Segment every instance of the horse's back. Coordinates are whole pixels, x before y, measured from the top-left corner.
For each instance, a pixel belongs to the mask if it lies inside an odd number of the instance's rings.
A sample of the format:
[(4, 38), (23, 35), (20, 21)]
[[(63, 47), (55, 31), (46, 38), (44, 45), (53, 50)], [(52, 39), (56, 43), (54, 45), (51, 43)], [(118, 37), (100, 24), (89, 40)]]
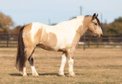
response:
[[(47, 24), (39, 23), (39, 22), (34, 22), (32, 23), (31, 30), (30, 30), (30, 33), (31, 33), (31, 38), (32, 38), (32, 40), (34, 42), (36, 37), (37, 38), (37, 37), (41, 37), (38, 39), (40, 41), (40, 43), (44, 43), (45, 44), (46, 43), (47, 46), (49, 43), (52, 46), (52, 43), (53, 43), (53, 47), (55, 47), (55, 49), (58, 49), (58, 48), (66, 48), (67, 46), (71, 46), (73, 40), (76, 33), (76, 32), (77, 29), (76, 28), (79, 28), (80, 25), (81, 24), (82, 20), (74, 19), (75, 20), (65, 21), (58, 24), (52, 26), (51, 25), (46, 25)], [(55, 42), (54, 41), (52, 41), (53, 38), (55, 40)], [(55, 46), (54, 46), (54, 43), (55, 43)], [(52, 43), (50, 43), (52, 41)], [(42, 39), (40, 40), (40, 39)], [(46, 42), (47, 42), (47, 43)]]

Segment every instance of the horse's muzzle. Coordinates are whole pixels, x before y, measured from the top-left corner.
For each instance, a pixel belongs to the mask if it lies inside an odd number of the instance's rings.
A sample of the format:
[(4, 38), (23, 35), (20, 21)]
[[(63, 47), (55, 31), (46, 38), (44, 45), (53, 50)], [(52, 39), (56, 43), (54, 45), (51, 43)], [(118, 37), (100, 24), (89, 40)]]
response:
[(101, 38), (103, 35), (103, 33), (97, 35), (99, 36), (97, 37)]

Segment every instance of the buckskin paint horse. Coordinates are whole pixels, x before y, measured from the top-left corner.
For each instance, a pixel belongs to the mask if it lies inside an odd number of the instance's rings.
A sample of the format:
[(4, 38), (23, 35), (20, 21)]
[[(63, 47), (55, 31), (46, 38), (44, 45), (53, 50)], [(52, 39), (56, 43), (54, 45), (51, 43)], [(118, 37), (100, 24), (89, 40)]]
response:
[(88, 30), (90, 30), (93, 34), (97, 36), (101, 36), (103, 34), (102, 31), (99, 19), (98, 18), (98, 14), (94, 13), (91, 17), (90, 15), (84, 16), (77, 16), (77, 17), (70, 20), (65, 21), (57, 24), (58, 25), (51, 26), (36, 22), (25, 25), (21, 28), (19, 33), (18, 40), (18, 50), (16, 60), (16, 67), (21, 71), (23, 76), (27, 76), (26, 69), (26, 61), (28, 60), (31, 66), (32, 71), (32, 75), (34, 76), (38, 76), (38, 74), (35, 68), (34, 64), (34, 60), (32, 54), (33, 54), (35, 49), (37, 45), (40, 45), (42, 49), (51, 50), (60, 51), (62, 52), (62, 56), (61, 63), (59, 70), (59, 74), (60, 76), (64, 76), (64, 68), (67, 61), (68, 63), (68, 67), (69, 75), (71, 76), (75, 76), (75, 74), (73, 70), (74, 61), (73, 56), (74, 58), (74, 52), (81, 36)]

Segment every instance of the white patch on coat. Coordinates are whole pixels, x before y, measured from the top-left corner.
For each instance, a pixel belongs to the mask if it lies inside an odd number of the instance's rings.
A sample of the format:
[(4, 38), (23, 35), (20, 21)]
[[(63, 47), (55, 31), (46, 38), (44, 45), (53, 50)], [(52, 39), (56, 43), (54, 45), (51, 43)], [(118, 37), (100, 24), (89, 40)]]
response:
[(58, 39), (57, 44), (55, 48), (56, 49), (60, 48), (61, 49), (66, 48), (70, 48), (72, 44), (72, 42), (76, 33), (77, 29), (82, 25), (84, 24), (82, 24), (84, 17), (76, 17), (78, 18), (67, 21), (57, 24), (58, 28), (62, 28), (56, 33), (56, 35)]
[(44, 29), (42, 30), (45, 30), (48, 34), (50, 32), (55, 34), (57, 38), (57, 43), (55, 47), (53, 48), (56, 50), (66, 48), (71, 46), (73, 40), (77, 30), (81, 25), (83, 25), (84, 16), (79, 16), (74, 19), (62, 22), (56, 25), (52, 26), (47, 25), (37, 22), (32, 23), (31, 34), (32, 39), (34, 42), (34, 37), (39, 29), (42, 28)]

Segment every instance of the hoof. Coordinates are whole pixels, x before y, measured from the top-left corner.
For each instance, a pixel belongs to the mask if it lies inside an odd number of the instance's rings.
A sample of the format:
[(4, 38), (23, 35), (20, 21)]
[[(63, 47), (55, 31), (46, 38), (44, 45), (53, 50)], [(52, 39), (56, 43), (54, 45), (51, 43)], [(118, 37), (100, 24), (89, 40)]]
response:
[(27, 75), (28, 74), (23, 74), (23, 77), (26, 77)]
[(71, 73), (67, 76), (70, 77), (75, 77), (75, 73)]
[(40, 75), (37, 73), (33, 73), (32, 76), (38, 77)]
[(65, 75), (60, 73), (58, 73), (58, 76), (63, 77), (65, 77)]
[(24, 77), (28, 76), (27, 75), (27, 73), (24, 73), (20, 72), (20, 76), (21, 75)]

